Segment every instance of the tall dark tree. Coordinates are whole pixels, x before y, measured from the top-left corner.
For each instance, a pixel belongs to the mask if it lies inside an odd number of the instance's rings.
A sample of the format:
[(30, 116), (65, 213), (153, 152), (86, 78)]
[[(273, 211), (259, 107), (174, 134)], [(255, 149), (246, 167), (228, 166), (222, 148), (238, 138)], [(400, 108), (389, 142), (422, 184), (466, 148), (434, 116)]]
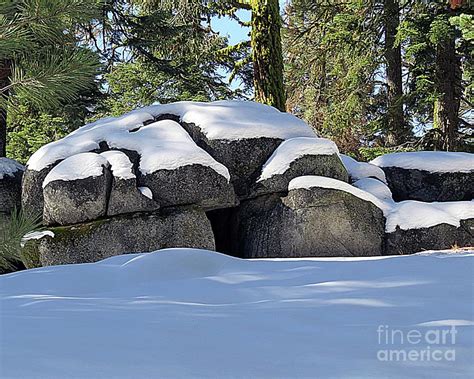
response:
[(408, 110), (416, 121), (433, 127), (428, 131), (423, 147), (428, 148), (447, 150), (456, 150), (468, 148), (469, 138), (464, 138), (464, 131), (473, 128), (468, 119), (463, 118), (462, 109), (472, 109), (472, 61), (473, 48), (472, 38), (465, 28), (466, 24), (472, 24), (472, 15), (468, 15), (469, 5), (467, 1), (450, 1), (439, 0), (428, 2), (417, 1), (411, 4), (405, 18), (400, 27), (399, 35), (405, 54), (405, 61), (409, 72), (407, 104)]
[(439, 147), (444, 150), (455, 150), (457, 147), (457, 140), (456, 135), (459, 128), (459, 112), (462, 94), (462, 86), (461, 82), (462, 76), (461, 65), (461, 61), (456, 49), (456, 40), (457, 34), (454, 26), (449, 25), (449, 16), (454, 15), (454, 11), (450, 8), (440, 9), (442, 13), (437, 22), (443, 23), (446, 30), (442, 33), (434, 35), (433, 40), (435, 47), (435, 88), (436, 98), (434, 103), (433, 118), (433, 127), (441, 131), (441, 141), (439, 141)]
[(400, 144), (405, 141), (409, 131), (404, 121), (403, 100), (402, 71), (402, 61), (401, 46), (396, 42), (396, 38), (400, 21), (400, 9), (398, 0), (384, 0), (383, 5), (385, 61), (386, 68), (385, 73), (386, 77), (387, 89), (387, 144), (392, 146)]
[(281, 25), (281, 19), (278, 0), (252, 0), (251, 42), (254, 73), (254, 88), (256, 101), (271, 105), (284, 112), (286, 105), (285, 93), (283, 81), (283, 67), (282, 48), (280, 31)]

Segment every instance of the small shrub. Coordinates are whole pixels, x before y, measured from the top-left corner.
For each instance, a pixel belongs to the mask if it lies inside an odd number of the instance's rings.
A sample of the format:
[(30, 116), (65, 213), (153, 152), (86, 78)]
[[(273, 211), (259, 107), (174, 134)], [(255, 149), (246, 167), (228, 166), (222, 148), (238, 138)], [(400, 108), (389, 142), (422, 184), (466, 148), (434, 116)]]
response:
[(10, 216), (6, 218), (0, 227), (0, 273), (12, 272), (24, 268), (22, 261), (21, 242), (23, 236), (28, 233), (39, 229), (41, 225), (40, 218), (39, 216), (34, 216), (20, 210), (15, 209)]

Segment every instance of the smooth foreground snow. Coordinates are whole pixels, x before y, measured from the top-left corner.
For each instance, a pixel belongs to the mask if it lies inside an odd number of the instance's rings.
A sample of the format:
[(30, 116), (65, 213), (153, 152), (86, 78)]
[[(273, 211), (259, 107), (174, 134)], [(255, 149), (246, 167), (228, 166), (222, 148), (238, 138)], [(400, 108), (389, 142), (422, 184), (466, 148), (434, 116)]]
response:
[(343, 154), (340, 154), (340, 157), (348, 172), (353, 182), (361, 179), (371, 177), (378, 179), (384, 183), (387, 183), (385, 174), (383, 170), (379, 167), (373, 164), (364, 162), (359, 162), (353, 158)]
[(331, 155), (339, 153), (337, 146), (333, 141), (323, 138), (297, 137), (282, 142), (264, 165), (260, 176), (257, 181), (258, 182), (268, 179), (275, 175), (284, 174), (290, 167), (291, 163), (306, 155)]
[(16, 172), (20, 171), (24, 171), (24, 167), (19, 163), (11, 159), (4, 157), (0, 157), (0, 180), (4, 178), (4, 176), (13, 176)]
[[(460, 254), (430, 253), (399, 257), (268, 260), (246, 261), (203, 250), (169, 249), (150, 254), (117, 256), (98, 263), (49, 267), (0, 276), (1, 321), (0, 377), (5, 378), (173, 378), (194, 377), (217, 378), (467, 378), (474, 374), (474, 332), (473, 295), (474, 252)], [(387, 358), (390, 350), (419, 353), (416, 360)], [(413, 335), (420, 335), (418, 344), (409, 343), (406, 336)]]
[(422, 151), (416, 152), (404, 152), (388, 154), (380, 156), (371, 161), (371, 164), (381, 167), (398, 167), (408, 169), (415, 169), (441, 173), (446, 172), (469, 172), (474, 171), (474, 154), (459, 152)]
[(474, 218), (474, 201), (438, 202), (429, 203), (411, 200), (396, 203), (388, 197), (389, 193), (382, 182), (374, 183), (378, 180), (368, 178), (358, 181), (353, 185), (331, 178), (319, 176), (301, 176), (290, 181), (288, 190), (303, 189), (310, 189), (315, 187), (339, 190), (349, 193), (364, 200), (372, 203), (382, 210), (386, 219), (386, 224), (385, 229), (387, 233), (394, 232), (397, 227), (404, 230), (426, 228), (434, 226), (443, 223), (459, 227), (461, 220)]

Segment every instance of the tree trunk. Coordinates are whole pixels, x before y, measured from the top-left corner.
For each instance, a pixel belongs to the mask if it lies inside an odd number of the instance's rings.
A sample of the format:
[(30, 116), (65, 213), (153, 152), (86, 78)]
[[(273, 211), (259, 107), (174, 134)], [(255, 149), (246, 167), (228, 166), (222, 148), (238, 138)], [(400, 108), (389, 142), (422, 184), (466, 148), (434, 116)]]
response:
[(281, 24), (281, 19), (279, 11), (279, 4), (278, 0), (252, 0), (251, 43), (253, 59), (254, 73), (255, 100), (275, 107), (282, 111), (285, 111), (285, 95), (283, 81), (283, 66), (281, 36), (280, 32)]
[(455, 44), (455, 36), (452, 35), (436, 45), (435, 74), (435, 81), (437, 96), (434, 106), (433, 123), (433, 127), (441, 130), (441, 140), (438, 147), (445, 151), (456, 150), (457, 142), (456, 136), (459, 125), (459, 112), (461, 97), (461, 63), (459, 58), (456, 53)]
[[(7, 113), (6, 102), (2, 101), (0, 104), (0, 157), (6, 157), (7, 121)], [(7, 87), (9, 84), (9, 79), (11, 72), (11, 62), (7, 61), (0, 61), (0, 90)], [(0, 94), (5, 100), (8, 98), (8, 89)]]
[(385, 46), (386, 74), (388, 90), (387, 97), (387, 130), (388, 128), (387, 141), (388, 145), (394, 146), (403, 143), (409, 132), (404, 121), (403, 104), (402, 69), (401, 46), (395, 46), (395, 40), (399, 23), (399, 2), (395, 0), (384, 0), (384, 30)]

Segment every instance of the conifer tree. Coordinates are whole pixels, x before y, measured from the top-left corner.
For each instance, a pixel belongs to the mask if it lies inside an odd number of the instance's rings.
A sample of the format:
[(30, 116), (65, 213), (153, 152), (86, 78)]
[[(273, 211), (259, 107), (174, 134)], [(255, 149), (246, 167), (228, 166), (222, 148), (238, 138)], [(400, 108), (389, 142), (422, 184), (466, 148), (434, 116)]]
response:
[(91, 51), (78, 45), (75, 27), (82, 22), (86, 22), (95, 15), (97, 8), (97, 0), (5, 0), (0, 3), (0, 156), (5, 156), (6, 150), (7, 117), (9, 109), (18, 97), (26, 98), (29, 104), (38, 108), (46, 108), (71, 102), (79, 96), (80, 92), (93, 86), (98, 67), (98, 61)]

